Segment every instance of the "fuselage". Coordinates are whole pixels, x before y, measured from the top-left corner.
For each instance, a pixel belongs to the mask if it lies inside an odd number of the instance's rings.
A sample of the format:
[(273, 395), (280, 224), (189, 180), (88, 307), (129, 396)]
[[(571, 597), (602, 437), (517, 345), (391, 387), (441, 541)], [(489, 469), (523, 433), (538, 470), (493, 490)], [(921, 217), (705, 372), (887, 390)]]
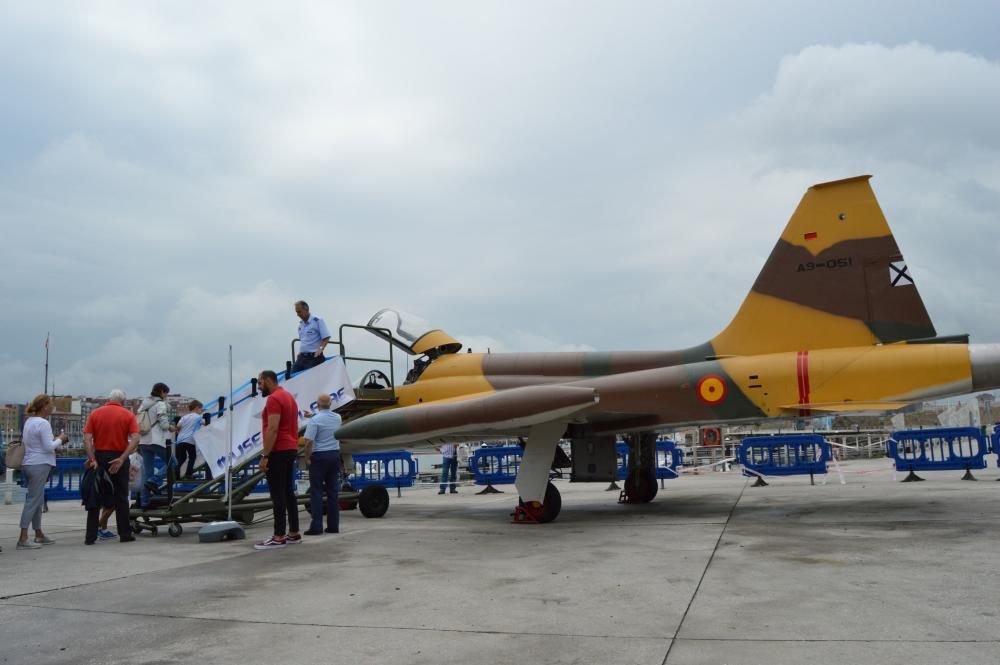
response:
[(969, 344), (896, 344), (838, 348), (694, 360), (697, 349), (662, 352), (453, 354), (437, 358), (414, 383), (397, 388), (398, 406), (426, 404), (527, 386), (557, 383), (594, 389), (600, 397), (599, 405), (575, 418), (577, 424), (599, 432), (605, 427), (614, 431), (691, 424), (852, 411), (852, 402), (862, 411), (959, 394), (995, 387), (991, 385), (974, 386)]

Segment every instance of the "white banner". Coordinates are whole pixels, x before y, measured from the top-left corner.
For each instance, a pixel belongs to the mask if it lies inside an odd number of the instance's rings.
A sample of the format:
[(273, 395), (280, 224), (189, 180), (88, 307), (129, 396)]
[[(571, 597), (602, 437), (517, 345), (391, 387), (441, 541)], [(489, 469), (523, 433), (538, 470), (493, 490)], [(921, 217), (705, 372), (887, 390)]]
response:
[[(258, 392), (257, 397), (249, 397), (249, 388), (241, 387), (234, 392), (235, 406), (231, 411), (228, 407), (223, 418), (213, 416), (210, 425), (198, 427), (195, 434), (197, 448), (208, 464), (214, 478), (225, 474), (226, 462), (226, 453), (230, 446), (230, 419), (232, 423), (232, 463), (234, 467), (259, 453), (263, 445), (261, 417), (266, 399)], [(323, 364), (297, 374), (287, 381), (283, 380), (284, 374), (279, 373), (279, 381), (282, 387), (293, 395), (298, 405), (300, 425), (304, 425), (303, 411), (316, 412), (316, 398), (322, 393), (330, 394), (335, 409), (356, 399), (342, 358), (338, 356), (328, 357)]]

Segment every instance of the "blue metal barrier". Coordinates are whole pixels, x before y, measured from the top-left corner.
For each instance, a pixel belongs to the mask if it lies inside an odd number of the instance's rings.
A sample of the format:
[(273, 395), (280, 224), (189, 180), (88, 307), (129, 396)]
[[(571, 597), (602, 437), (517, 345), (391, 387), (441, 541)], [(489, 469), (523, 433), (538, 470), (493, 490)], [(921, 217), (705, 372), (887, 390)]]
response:
[[(85, 458), (57, 458), (56, 468), (52, 472), (45, 490), (46, 499), (50, 501), (71, 500), (81, 500), (80, 483), (84, 468)], [(202, 479), (175, 482), (174, 487), (174, 496), (192, 491), (202, 483)], [(255, 461), (234, 475), (236, 482), (240, 482), (257, 472), (258, 465)], [(251, 493), (269, 493), (266, 477), (253, 489)], [(294, 471), (294, 479), (299, 480), (303, 475), (297, 464)], [(155, 468), (162, 469), (163, 463), (158, 459), (154, 462)]]
[(484, 446), (477, 449), (469, 459), (469, 466), (474, 475), (476, 485), (514, 484), (524, 450), (518, 445), (511, 446)]
[(80, 484), (86, 458), (80, 458), (57, 458), (56, 468), (51, 473), (45, 492), (46, 499), (51, 501), (81, 499)]
[(350, 483), (355, 490), (361, 490), (370, 485), (380, 484), (388, 488), (412, 487), (419, 471), (419, 464), (409, 451), (390, 451), (384, 452), (352, 455), (355, 469)]
[(758, 485), (766, 485), (761, 476), (776, 476), (826, 474), (827, 470), (827, 463), (831, 458), (831, 446), (822, 436), (815, 434), (794, 434), (792, 435), (762, 436), (746, 437), (741, 443), (738, 449), (739, 462), (743, 465), (743, 476), (756, 476)]
[(670, 479), (678, 477), (677, 469), (683, 465), (683, 451), (677, 448), (676, 442), (671, 440), (658, 440), (656, 444), (656, 476), (660, 479)]
[(997, 455), (997, 467), (1000, 468), (1000, 424), (994, 425), (992, 433), (990, 437), (991, 447), (991, 452), (998, 454)]
[[(683, 465), (683, 451), (677, 448), (676, 442), (672, 440), (656, 440), (656, 478), (661, 479), (670, 479), (678, 477), (677, 468)], [(618, 463), (617, 480), (625, 480), (628, 473), (628, 467), (629, 445), (624, 442), (616, 442), (616, 449)]]
[[(894, 460), (896, 470), (910, 472), (904, 482), (923, 480), (916, 475), (916, 471), (960, 470), (967, 471), (963, 479), (973, 480), (971, 469), (986, 469), (987, 439), (977, 427), (958, 427), (917, 430), (906, 430), (894, 432), (887, 442), (887, 455)], [(994, 431), (993, 438), (998, 435)]]

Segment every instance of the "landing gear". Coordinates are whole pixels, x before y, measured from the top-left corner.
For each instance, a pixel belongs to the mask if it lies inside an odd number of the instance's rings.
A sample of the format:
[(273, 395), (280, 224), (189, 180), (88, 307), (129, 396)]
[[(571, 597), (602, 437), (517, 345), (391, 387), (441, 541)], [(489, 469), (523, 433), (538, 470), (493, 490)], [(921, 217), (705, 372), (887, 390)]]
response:
[(629, 435), (625, 438), (629, 446), (628, 459), (628, 470), (623, 489), (619, 498), (619, 503), (632, 504), (648, 503), (656, 496), (658, 489), (656, 474), (656, 432), (643, 432)]
[(658, 491), (658, 487), (655, 470), (649, 469), (639, 469), (630, 472), (625, 481), (624, 488), (620, 496), (619, 502), (629, 504), (648, 503), (654, 499)]
[(533, 502), (525, 502), (519, 498), (519, 505), (514, 509), (512, 524), (538, 524), (551, 522), (555, 520), (561, 509), (561, 495), (557, 489), (552, 483), (548, 483), (546, 489), (543, 503)]
[(168, 534), (172, 537), (176, 538), (181, 536), (183, 532), (183, 526), (179, 523), (171, 523), (168, 528)]

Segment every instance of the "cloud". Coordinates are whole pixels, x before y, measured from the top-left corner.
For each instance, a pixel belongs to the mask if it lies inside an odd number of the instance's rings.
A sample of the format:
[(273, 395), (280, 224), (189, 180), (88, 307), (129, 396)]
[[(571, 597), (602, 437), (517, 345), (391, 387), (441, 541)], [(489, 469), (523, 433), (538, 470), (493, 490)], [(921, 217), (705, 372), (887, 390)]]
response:
[[(52, 366), (60, 391), (103, 393), (116, 385), (142, 395), (155, 380), (200, 398), (225, 391), (228, 344), (233, 343), (237, 379), (284, 362), (296, 327), (290, 303), (304, 297), (329, 324), (363, 323), (379, 308), (396, 303), (480, 351), (676, 348), (699, 343), (721, 329), (742, 300), (805, 188), (817, 182), (868, 172), (940, 332), (971, 332), (977, 340), (996, 339), (1000, 310), (991, 291), (1000, 187), (998, 48), (986, 26), (995, 24), (996, 10), (962, 5), (942, 10), (922, 5), (904, 17), (859, 3), (823, 8), (780, 3), (765, 10), (732, 7), (732, 21), (720, 22), (712, 5), (547, 4), (524, 12), (499, 4), (268, 5), (179, 3), (160, 5), (9, 5), (0, 10), (0, 86), (9, 91), (0, 110), (0, 260), (14, 287), (0, 290), (0, 358), (11, 399), (39, 389), (44, 335), (52, 331)], [(351, 348), (384, 352), (378, 340), (351, 332)], [(850, 16), (863, 8), (867, 19), (862, 30)]]
[(991, 120), (1000, 106), (1000, 64), (968, 53), (937, 50), (926, 45), (916, 43), (893, 47), (876, 44), (850, 44), (838, 47), (812, 46), (781, 60), (773, 87), (742, 113), (737, 127), (783, 163), (823, 164), (832, 159), (885, 159), (937, 169), (974, 166), (978, 163), (993, 163), (988, 157), (1000, 149), (1000, 126)]

